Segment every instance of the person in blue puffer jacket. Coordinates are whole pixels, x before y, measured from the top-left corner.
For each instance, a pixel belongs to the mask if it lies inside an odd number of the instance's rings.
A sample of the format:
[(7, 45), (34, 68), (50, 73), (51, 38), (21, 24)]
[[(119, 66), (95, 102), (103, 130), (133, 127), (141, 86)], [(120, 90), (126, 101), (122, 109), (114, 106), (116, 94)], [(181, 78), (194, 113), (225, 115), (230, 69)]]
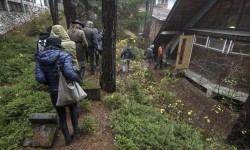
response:
[[(42, 84), (48, 85), (49, 90), (51, 98), (51, 101), (58, 114), (59, 118), (59, 124), (61, 129), (64, 136), (66, 145), (69, 145), (72, 141), (74, 136), (79, 135), (80, 133), (80, 129), (78, 126), (78, 112), (77, 103), (65, 106), (59, 106), (61, 107), (56, 106), (57, 99), (58, 93), (58, 87), (59, 79), (58, 68), (57, 64), (59, 64), (60, 68), (61, 69), (63, 74), (67, 80), (76, 81), (78, 80), (79, 76), (76, 72), (73, 67), (73, 64), (69, 53), (65, 51), (63, 51), (63, 47), (61, 45), (61, 39), (60, 39), (56, 37), (49, 37), (46, 41), (46, 45), (43, 51), (36, 53), (35, 58), (36, 56), (36, 65), (35, 76), (37, 81)], [(69, 107), (72, 125), (74, 130), (74, 134), (69, 134), (66, 117), (66, 107)]]

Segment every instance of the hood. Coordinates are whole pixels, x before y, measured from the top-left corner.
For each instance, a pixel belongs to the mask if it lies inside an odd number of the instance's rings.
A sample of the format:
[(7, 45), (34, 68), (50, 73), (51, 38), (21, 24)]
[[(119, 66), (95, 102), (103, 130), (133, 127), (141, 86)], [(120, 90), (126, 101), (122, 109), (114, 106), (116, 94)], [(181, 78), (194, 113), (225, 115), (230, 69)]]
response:
[(59, 57), (59, 52), (61, 51), (57, 50), (47, 50), (40, 52), (37, 54), (36, 53), (36, 58), (38, 62), (42, 65), (46, 65), (53, 64), (56, 62)]
[(50, 35), (50, 33), (48, 32), (41, 32), (39, 36), (39, 39), (43, 40), (49, 37)]
[(50, 35), (53, 36), (58, 37), (63, 41), (70, 40), (70, 39), (65, 29), (60, 25), (54, 25), (51, 30), (51, 31)]

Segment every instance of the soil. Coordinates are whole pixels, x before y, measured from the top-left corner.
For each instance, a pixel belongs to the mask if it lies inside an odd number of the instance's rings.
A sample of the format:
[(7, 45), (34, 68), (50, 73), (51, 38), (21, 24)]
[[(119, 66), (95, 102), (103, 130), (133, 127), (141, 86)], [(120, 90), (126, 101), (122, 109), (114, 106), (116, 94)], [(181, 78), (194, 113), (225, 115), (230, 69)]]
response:
[[(109, 117), (110, 111), (101, 99), (100, 101), (94, 100), (91, 101), (92, 106), (92, 110), (90, 112), (86, 113), (83, 112), (81, 107), (79, 107), (80, 114), (79, 121), (79, 122), (80, 129), (83, 123), (83, 118), (86, 116), (90, 116), (94, 118), (97, 126), (95, 132), (88, 135), (82, 135), (76, 139), (74, 139), (72, 143), (68, 146), (65, 146), (64, 138), (60, 130), (58, 136), (55, 140), (55, 142), (51, 150), (114, 150), (114, 136), (111, 130), (107, 125), (107, 121)], [(99, 72), (97, 68), (95, 75), (90, 75), (89, 70), (86, 71), (86, 77), (94, 81), (99, 82)], [(67, 120), (70, 132), (72, 133), (73, 131), (70, 118), (68, 113)]]
[[(179, 73), (176, 77), (178, 80), (177, 84), (168, 84), (166, 91), (171, 91), (175, 92), (178, 98), (182, 100), (185, 104), (185, 110), (182, 110), (187, 112), (192, 110), (194, 115), (190, 116), (193, 120), (193, 125), (205, 128), (207, 136), (216, 134), (218, 131), (223, 132), (227, 136), (231, 131), (231, 129), (236, 120), (235, 113), (229, 110), (225, 107), (221, 106), (223, 112), (218, 114), (213, 110), (214, 106), (218, 105), (217, 101), (211, 98), (208, 98), (204, 92), (199, 88), (191, 83)], [(79, 124), (81, 128), (83, 121), (83, 117), (87, 116), (91, 116), (95, 119), (97, 126), (97, 130), (93, 133), (89, 135), (81, 135), (78, 139), (74, 139), (73, 143), (68, 146), (65, 146), (64, 138), (60, 130), (59, 133), (55, 140), (54, 144), (51, 150), (110, 150), (114, 150), (114, 142), (115, 138), (110, 128), (106, 124), (109, 117), (110, 111), (101, 99), (100, 101), (93, 100), (92, 103), (93, 110), (88, 113), (84, 113), (80, 110), (80, 115)], [(164, 77), (163, 70), (169, 69), (167, 70), (176, 71), (169, 66), (167, 66), (162, 69), (154, 70), (153, 65), (151, 65), (149, 69), (153, 76), (155, 81), (158, 82)], [(98, 83), (99, 81), (99, 74), (98, 69), (96, 75), (91, 76), (87, 70), (86, 76), (91, 79), (92, 79)], [(72, 133), (72, 129), (69, 114), (67, 115), (68, 123), (70, 131)], [(117, 78), (121, 77), (126, 79), (126, 74), (120, 74), (119, 72)], [(209, 123), (206, 117), (208, 117), (210, 122)], [(144, 66), (144, 64), (141, 65)]]

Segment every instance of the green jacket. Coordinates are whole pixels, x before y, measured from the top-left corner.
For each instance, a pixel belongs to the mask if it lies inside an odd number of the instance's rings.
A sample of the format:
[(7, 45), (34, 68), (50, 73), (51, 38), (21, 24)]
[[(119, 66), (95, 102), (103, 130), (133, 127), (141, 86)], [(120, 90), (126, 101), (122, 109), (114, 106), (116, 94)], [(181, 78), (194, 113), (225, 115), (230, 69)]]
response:
[(79, 66), (76, 56), (76, 45), (74, 41), (70, 40), (70, 39), (65, 29), (60, 25), (54, 25), (51, 30), (51, 34), (49, 35), (59, 37), (62, 41), (61, 45), (65, 48), (65, 49), (71, 56), (71, 57), (73, 64), (74, 69), (78, 71), (80, 70), (79, 67)]
[(81, 62), (85, 62), (86, 60), (85, 52), (86, 54), (84, 47), (88, 47), (88, 44), (84, 33), (83, 30), (77, 29), (69, 29), (67, 32), (71, 40), (75, 42), (76, 44), (76, 53), (77, 59), (79, 63), (80, 66)]

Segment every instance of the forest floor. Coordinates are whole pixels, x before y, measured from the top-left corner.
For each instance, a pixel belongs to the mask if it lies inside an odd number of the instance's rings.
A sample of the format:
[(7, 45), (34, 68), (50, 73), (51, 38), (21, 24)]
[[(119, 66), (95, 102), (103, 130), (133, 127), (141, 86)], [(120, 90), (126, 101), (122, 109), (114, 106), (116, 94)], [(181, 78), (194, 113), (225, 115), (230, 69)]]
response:
[[(177, 84), (169, 84), (166, 91), (171, 91), (176, 93), (177, 97), (182, 100), (185, 104), (185, 111), (192, 111), (194, 115), (190, 116), (193, 120), (193, 125), (199, 127), (205, 128), (207, 136), (211, 136), (217, 133), (222, 132), (227, 136), (231, 131), (231, 129), (236, 120), (235, 113), (222, 106), (220, 107), (223, 111), (219, 113), (215, 113), (214, 108), (219, 105), (217, 101), (207, 97), (205, 93), (187, 80), (187, 79), (179, 75)], [(114, 143), (115, 137), (110, 128), (108, 127), (107, 122), (111, 112), (110, 111), (105, 104), (102, 97), (100, 101), (92, 100), (92, 111), (87, 113), (83, 113), (80, 108), (79, 126), (83, 124), (83, 117), (88, 116), (94, 117), (98, 128), (92, 134), (86, 135), (81, 135), (78, 139), (74, 139), (74, 141), (69, 146), (65, 146), (64, 138), (60, 130), (59, 133), (55, 140), (54, 144), (51, 150), (115, 150)], [(149, 69), (152, 74), (154, 79), (156, 83), (160, 81), (164, 76), (163, 71), (167, 69), (173, 71), (175, 70), (169, 66), (165, 67), (162, 69), (154, 70), (153, 65)], [(87, 69), (86, 77), (99, 83), (99, 71), (97, 68), (96, 75), (91, 76)], [(118, 72), (117, 78), (126, 78), (126, 74), (122, 74)], [(72, 133), (71, 123), (70, 118), (68, 113), (68, 121), (69, 129)]]

